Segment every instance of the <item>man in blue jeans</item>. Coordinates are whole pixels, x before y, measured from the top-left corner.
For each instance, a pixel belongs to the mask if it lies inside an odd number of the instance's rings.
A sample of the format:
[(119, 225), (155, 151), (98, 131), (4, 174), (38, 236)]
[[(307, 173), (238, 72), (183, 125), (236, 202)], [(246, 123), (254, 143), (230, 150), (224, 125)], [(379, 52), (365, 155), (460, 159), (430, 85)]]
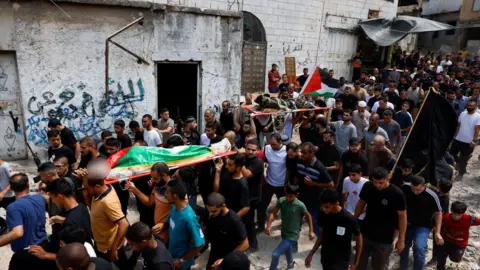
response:
[(294, 265), (293, 256), (293, 252), (297, 244), (301, 227), (301, 223), (303, 216), (305, 216), (309, 226), (309, 236), (310, 240), (314, 239), (315, 235), (313, 231), (312, 218), (304, 205), (297, 197), (299, 193), (299, 186), (287, 184), (285, 189), (286, 193), (286, 197), (281, 197), (277, 202), (276, 206), (273, 211), (269, 216), (265, 231), (266, 235), (271, 235), (271, 224), (280, 210), (282, 222), (281, 227), (281, 233), (282, 241), (273, 252), (271, 264), (269, 270), (276, 270), (279, 263), (279, 257), (283, 254), (285, 254), (287, 259), (288, 269), (292, 269)]
[(405, 182), (401, 188), (405, 195), (408, 214), (407, 217), (408, 224), (405, 236), (405, 248), (400, 255), (400, 270), (409, 270), (409, 255), (410, 247), (413, 247), (414, 263), (413, 270), (419, 270), (424, 269), (427, 250), (427, 242), (429, 234), (431, 230), (431, 223), (432, 215), (434, 218), (434, 233), (436, 242), (442, 245), (444, 240), (440, 234), (442, 219), (442, 208), (436, 192), (426, 186), (425, 179), (415, 175), (410, 177), (411, 182)]

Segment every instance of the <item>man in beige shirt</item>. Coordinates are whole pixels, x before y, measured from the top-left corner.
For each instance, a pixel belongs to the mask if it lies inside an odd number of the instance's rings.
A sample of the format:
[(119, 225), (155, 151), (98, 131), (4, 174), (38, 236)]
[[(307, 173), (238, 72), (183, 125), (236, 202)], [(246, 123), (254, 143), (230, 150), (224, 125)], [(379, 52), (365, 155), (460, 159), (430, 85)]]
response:
[(361, 87), (361, 85), (359, 81), (356, 81), (354, 84), (353, 94), (357, 96), (360, 99), (358, 100), (366, 101), (366, 98), (368, 94), (366, 90), (365, 89)]

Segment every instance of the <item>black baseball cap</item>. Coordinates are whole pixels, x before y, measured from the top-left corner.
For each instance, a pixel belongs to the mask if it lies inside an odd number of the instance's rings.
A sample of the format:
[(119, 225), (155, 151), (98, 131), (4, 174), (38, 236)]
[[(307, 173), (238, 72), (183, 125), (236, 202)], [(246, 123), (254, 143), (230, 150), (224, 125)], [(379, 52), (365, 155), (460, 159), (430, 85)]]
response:
[(349, 145), (353, 146), (354, 145), (359, 145), (361, 144), (361, 140), (359, 138), (355, 137), (351, 138), (349, 141)]

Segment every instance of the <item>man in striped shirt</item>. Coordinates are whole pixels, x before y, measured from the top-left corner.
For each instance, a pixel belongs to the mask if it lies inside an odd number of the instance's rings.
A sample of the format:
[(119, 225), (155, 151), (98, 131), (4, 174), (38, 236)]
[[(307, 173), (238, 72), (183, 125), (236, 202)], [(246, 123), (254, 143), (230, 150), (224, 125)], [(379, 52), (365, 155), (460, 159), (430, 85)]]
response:
[(436, 192), (426, 186), (425, 179), (419, 176), (411, 176), (411, 182), (405, 182), (401, 188), (405, 195), (408, 213), (407, 218), (408, 223), (405, 238), (405, 247), (403, 251), (400, 255), (400, 269), (405, 270), (409, 269), (409, 255), (410, 247), (413, 247), (414, 263), (413, 270), (419, 270), (424, 269), (427, 250), (427, 244), (428, 236), (431, 230), (432, 216), (434, 219), (434, 236), (437, 243), (443, 245), (443, 239), (440, 233), (442, 218), (442, 208)]

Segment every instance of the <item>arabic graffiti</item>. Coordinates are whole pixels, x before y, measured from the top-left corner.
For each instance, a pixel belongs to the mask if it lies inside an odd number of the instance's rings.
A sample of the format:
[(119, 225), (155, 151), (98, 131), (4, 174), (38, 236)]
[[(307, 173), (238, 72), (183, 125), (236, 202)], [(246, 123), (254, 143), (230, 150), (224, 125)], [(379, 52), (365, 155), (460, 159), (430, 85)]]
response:
[(5, 85), (6, 85), (7, 79), (8, 79), (8, 75), (5, 72), (4, 68), (0, 65), (0, 91), (6, 91), (8, 90)]
[[(88, 91), (88, 85), (81, 81), (76, 87), (68, 88), (60, 92), (57, 96), (50, 91), (44, 92), (39, 99), (33, 95), (28, 102), (28, 110), (32, 116), (27, 118), (26, 129), (28, 141), (41, 145), (48, 144), (47, 137), (47, 123), (52, 118), (59, 119), (63, 124), (71, 129), (78, 139), (88, 135), (95, 136), (99, 136), (102, 131), (106, 129), (111, 129), (115, 120), (122, 119), (134, 119), (139, 115), (135, 105), (143, 101), (145, 93), (142, 80), (138, 79), (135, 83), (129, 78), (126, 90), (118, 81), (116, 84), (116, 91), (110, 90), (107, 98), (104, 94), (98, 102)], [(115, 85), (115, 81), (110, 79), (110, 85)]]

